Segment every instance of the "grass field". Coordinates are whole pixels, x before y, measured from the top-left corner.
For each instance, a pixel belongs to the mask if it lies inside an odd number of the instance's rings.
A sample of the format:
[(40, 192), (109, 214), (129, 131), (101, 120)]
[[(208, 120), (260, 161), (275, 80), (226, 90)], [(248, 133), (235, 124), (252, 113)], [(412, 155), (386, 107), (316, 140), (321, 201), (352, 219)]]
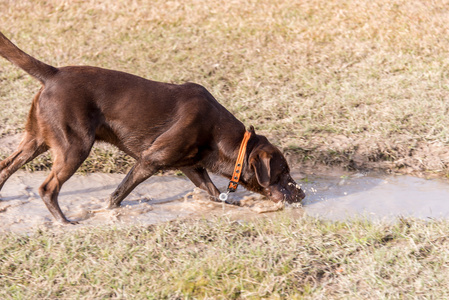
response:
[[(247, 126), (252, 125), (301, 164), (338, 165), (349, 169), (378, 168), (408, 173), (417, 171), (442, 176), (449, 176), (449, 100), (449, 1), (387, 0), (312, 0), (308, 1), (266, 0), (231, 1), (179, 0), (27, 1), (2, 0), (0, 4), (0, 30), (26, 52), (52, 65), (91, 65), (125, 71), (154, 80), (177, 83), (192, 81), (203, 85)], [(134, 298), (175, 299), (258, 299), (262, 298), (283, 299), (381, 299), (448, 298), (449, 221), (429, 221), (403, 220), (393, 225), (360, 221), (335, 223), (306, 218), (291, 221), (279, 214), (275, 219), (248, 223), (223, 219), (179, 221), (147, 228), (138, 227), (126, 229), (96, 228), (61, 233), (39, 232), (31, 236), (0, 234), (0, 298), (13, 299), (49, 298), (53, 299)], [(0, 139), (21, 132), (33, 97), (39, 88), (38, 82), (5, 60), (0, 58)], [(100, 147), (95, 149), (81, 171), (125, 172), (133, 161), (116, 150)], [(28, 170), (46, 169), (52, 164), (46, 155), (27, 165)]]
[(38, 233), (34, 236), (0, 235), (0, 298), (5, 299), (104, 299), (276, 299), (448, 299), (449, 265), (448, 222), (424, 222), (413, 220), (403, 220), (395, 225), (377, 224), (358, 221), (349, 224), (325, 222), (306, 217), (296, 220), (287, 219), (280, 214), (276, 218), (249, 222), (237, 222), (225, 219), (181, 221), (145, 228), (113, 229), (87, 229), (68, 234)]
[[(392, 1), (388, 0), (306, 1), (269, 0), (220, 2), (200, 0), (180, 1), (51, 1), (0, 1), (0, 25), (3, 32), (27, 52), (52, 65), (92, 65), (121, 70), (156, 80), (177, 83), (192, 81), (203, 85), (247, 126), (253, 124), (259, 132), (268, 135), (273, 142), (298, 158), (301, 162), (335, 164), (350, 168), (377, 167), (408, 171), (418, 170), (447, 175), (449, 159), (446, 148), (449, 142), (448, 115), (449, 16), (448, 1)], [(0, 60), (0, 108), (1, 112), (0, 136), (21, 132), (31, 100), (39, 85), (34, 79), (4, 60)]]

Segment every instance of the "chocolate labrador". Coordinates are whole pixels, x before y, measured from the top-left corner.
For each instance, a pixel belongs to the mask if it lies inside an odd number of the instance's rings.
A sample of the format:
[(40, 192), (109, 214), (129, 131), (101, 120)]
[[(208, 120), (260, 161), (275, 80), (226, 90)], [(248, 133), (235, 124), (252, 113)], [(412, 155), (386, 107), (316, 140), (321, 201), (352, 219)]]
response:
[[(88, 66), (70, 66), (57, 68), (44, 63), (26, 54), (0, 33), (0, 55), (40, 81), (43, 85), (32, 101), (23, 139), (15, 152), (0, 163), (0, 189), (8, 178), (22, 166), (50, 148), (54, 162), (50, 173), (39, 189), (40, 196), (55, 219), (62, 223), (76, 223), (66, 219), (58, 204), (58, 195), (62, 186), (75, 172), (88, 156), (95, 140), (103, 141), (114, 145), (135, 159), (136, 163), (110, 197), (108, 208), (119, 207), (124, 198), (139, 184), (160, 170), (179, 169), (198, 187), (205, 190), (214, 200), (221, 194), (209, 177), (207, 170), (231, 178), (243, 136), (246, 131), (244, 125), (227, 110), (202, 86), (190, 82), (179, 85), (152, 81), (123, 72)], [(239, 182), (247, 189), (264, 195), (275, 201), (299, 202), (306, 196), (290, 176), (289, 167), (282, 153), (263, 136), (257, 135), (251, 126)]]

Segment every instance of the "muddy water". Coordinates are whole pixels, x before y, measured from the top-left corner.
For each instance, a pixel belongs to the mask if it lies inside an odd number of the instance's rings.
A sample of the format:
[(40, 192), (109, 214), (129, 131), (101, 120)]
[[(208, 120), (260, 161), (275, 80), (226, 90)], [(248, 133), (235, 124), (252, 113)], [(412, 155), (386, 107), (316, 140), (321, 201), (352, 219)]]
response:
[(359, 173), (346, 176), (325, 176), (310, 178), (309, 182), (303, 185), (308, 196), (304, 202), (305, 211), (309, 215), (332, 220), (341, 220), (362, 217), (374, 220), (393, 220), (399, 217), (411, 217), (425, 219), (449, 218), (449, 182), (435, 179), (430, 180), (404, 175), (400, 176), (368, 175)]
[[(261, 196), (250, 193), (241, 188), (232, 197), (243, 202), (241, 207), (226, 205), (209, 201), (204, 192), (197, 190), (189, 180), (181, 176), (154, 176), (137, 187), (122, 204), (122, 208), (111, 210), (104, 209), (108, 197), (122, 180), (125, 175), (115, 174), (101, 174), (75, 175), (63, 186), (59, 199), (60, 206), (69, 219), (79, 221), (79, 225), (62, 227), (55, 222), (37, 193), (37, 189), (44, 180), (48, 173), (38, 172), (33, 173), (19, 172), (10, 178), (1, 191), (0, 206), (0, 232), (33, 232), (39, 228), (44, 228), (67, 230), (88, 226), (114, 225), (118, 227), (136, 224), (153, 224), (181, 218), (193, 218), (224, 215), (234, 219), (247, 219), (270, 216), (279, 212), (261, 214), (259, 213), (279, 210), (272, 202), (264, 200)], [(307, 195), (302, 209), (286, 207), (283, 213), (292, 218), (298, 218), (305, 214), (325, 219), (339, 220), (361, 216), (373, 219), (393, 219), (399, 216), (410, 216), (420, 218), (449, 218), (449, 183), (436, 180), (428, 180), (407, 176), (390, 176), (355, 174), (350, 175), (305, 177), (297, 173), (295, 178), (305, 190)], [(212, 177), (219, 189), (223, 190), (227, 182), (222, 177)]]
[[(22, 172), (17, 172), (6, 183), (0, 193), (0, 232), (33, 232), (38, 229), (52, 228), (56, 230), (62, 227), (67, 230), (84, 226), (99, 226), (103, 225), (126, 226), (133, 224), (153, 224), (188, 217), (192, 218), (215, 215), (227, 215), (233, 218), (250, 217), (261, 211), (277, 210), (271, 201), (263, 200), (261, 196), (250, 193), (241, 188), (232, 197), (241, 200), (244, 204), (242, 208), (210, 201), (206, 193), (198, 189), (186, 178), (182, 176), (154, 176), (137, 187), (122, 203), (122, 207), (114, 210), (104, 210), (109, 195), (114, 191), (124, 177), (120, 174), (100, 174), (76, 175), (63, 185), (59, 198), (59, 204), (68, 219), (78, 221), (80, 225), (72, 226), (62, 226), (55, 222), (38, 194), (38, 188), (49, 173), (39, 172), (30, 173)], [(222, 191), (227, 183), (223, 178), (214, 177), (214, 181)]]

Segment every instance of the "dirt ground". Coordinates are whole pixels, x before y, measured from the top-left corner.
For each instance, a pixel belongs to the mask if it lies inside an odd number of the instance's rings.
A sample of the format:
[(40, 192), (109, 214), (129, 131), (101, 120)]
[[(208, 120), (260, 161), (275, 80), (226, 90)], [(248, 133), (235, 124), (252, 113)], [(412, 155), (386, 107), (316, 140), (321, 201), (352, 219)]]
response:
[(312, 138), (303, 145), (297, 149), (286, 150), (287, 154), (291, 153), (291, 160), (295, 162), (299, 162), (305, 173), (313, 170), (318, 173), (326, 173), (335, 168), (347, 170), (362, 171), (372, 170), (381, 171), (388, 173), (407, 174), (420, 177), (442, 178), (448, 177), (449, 171), (449, 148), (441, 143), (434, 142), (432, 143), (416, 141), (405, 138), (401, 140), (397, 140), (393, 143), (387, 141), (379, 142), (374, 137), (372, 141), (362, 140), (357, 140), (350, 137), (339, 135), (339, 136), (320, 138), (321, 137)]

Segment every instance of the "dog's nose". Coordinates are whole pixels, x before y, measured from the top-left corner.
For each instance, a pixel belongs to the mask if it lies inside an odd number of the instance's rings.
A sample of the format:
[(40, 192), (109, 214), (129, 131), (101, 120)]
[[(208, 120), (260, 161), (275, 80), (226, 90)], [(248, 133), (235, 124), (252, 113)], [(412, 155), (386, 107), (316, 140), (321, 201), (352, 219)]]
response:
[(285, 200), (289, 203), (296, 203), (301, 202), (301, 200), (305, 198), (305, 194), (303, 190), (299, 188), (296, 189), (292, 191), (285, 191), (284, 194), (284, 200)]

